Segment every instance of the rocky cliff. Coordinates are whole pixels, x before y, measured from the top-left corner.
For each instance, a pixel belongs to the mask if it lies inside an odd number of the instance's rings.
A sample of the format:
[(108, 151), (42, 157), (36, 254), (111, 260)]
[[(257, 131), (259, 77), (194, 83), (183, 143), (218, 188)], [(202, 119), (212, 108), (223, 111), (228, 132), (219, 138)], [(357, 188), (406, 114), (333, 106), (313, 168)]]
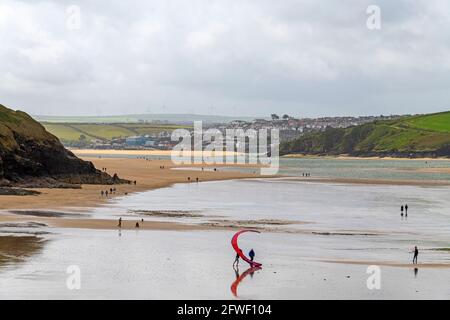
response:
[(45, 130), (43, 126), (24, 112), (11, 110), (0, 104), (0, 187), (75, 187), (80, 184), (112, 184), (128, 182), (115, 176), (113, 177), (96, 169), (92, 163), (81, 160), (63, 146), (57, 138)]

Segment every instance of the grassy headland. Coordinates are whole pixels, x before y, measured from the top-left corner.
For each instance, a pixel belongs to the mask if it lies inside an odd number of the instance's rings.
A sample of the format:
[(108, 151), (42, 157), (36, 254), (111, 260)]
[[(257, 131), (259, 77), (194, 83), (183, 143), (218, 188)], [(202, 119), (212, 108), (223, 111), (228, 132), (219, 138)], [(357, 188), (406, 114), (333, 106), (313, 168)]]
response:
[(325, 155), (376, 156), (407, 157), (443, 157), (450, 156), (450, 111), (432, 114), (406, 117), (396, 120), (380, 121), (347, 128), (328, 128), (323, 132), (306, 134), (295, 140), (281, 145), (281, 154), (302, 154)]

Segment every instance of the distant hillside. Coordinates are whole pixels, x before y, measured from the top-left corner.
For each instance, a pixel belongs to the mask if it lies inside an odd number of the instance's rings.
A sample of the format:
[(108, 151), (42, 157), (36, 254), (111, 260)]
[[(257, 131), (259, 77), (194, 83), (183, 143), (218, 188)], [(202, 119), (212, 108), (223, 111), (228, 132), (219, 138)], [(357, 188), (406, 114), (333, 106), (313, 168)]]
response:
[(335, 155), (346, 154), (354, 156), (391, 156), (395, 157), (450, 156), (450, 112), (406, 117), (401, 119), (388, 121), (380, 121), (342, 129), (328, 128), (325, 132), (307, 134), (293, 141), (280, 145), (280, 154), (290, 154)]
[(89, 142), (93, 140), (108, 141), (115, 138), (124, 138), (137, 135), (152, 135), (157, 134), (163, 131), (170, 131), (181, 128), (192, 128), (188, 126), (164, 124), (144, 123), (64, 123), (42, 122), (42, 125), (51, 133), (59, 138), (63, 143), (68, 144), (80, 141), (81, 135), (86, 142)]
[(33, 187), (37, 186), (44, 187), (70, 186), (72, 184), (88, 183), (109, 184), (123, 182), (119, 178), (115, 179), (107, 174), (95, 169), (92, 163), (81, 160), (72, 153), (64, 148), (58, 138), (46, 131), (44, 127), (24, 112), (11, 110), (0, 104), (0, 186), (18, 186)]
[(33, 117), (40, 122), (55, 122), (59, 123), (63, 122), (70, 123), (125, 123), (150, 122), (155, 121), (166, 122), (176, 124), (183, 124), (192, 125), (192, 121), (202, 121), (206, 123), (227, 123), (236, 120), (252, 121), (255, 117), (243, 117), (207, 115), (187, 114), (129, 114), (131, 115), (108, 116), (66, 116), (62, 117), (58, 116), (51, 116), (37, 115)]

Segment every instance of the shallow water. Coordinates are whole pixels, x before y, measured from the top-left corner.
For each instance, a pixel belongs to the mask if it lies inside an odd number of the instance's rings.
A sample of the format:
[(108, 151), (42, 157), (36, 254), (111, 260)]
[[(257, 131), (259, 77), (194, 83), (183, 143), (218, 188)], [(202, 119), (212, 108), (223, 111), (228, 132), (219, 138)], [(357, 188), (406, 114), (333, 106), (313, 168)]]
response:
[[(92, 214), (97, 217), (109, 217), (116, 218), (121, 215), (136, 216), (129, 210), (180, 210), (191, 211), (205, 216), (201, 218), (167, 218), (171, 220), (194, 222), (199, 223), (214, 220), (252, 220), (271, 219), (307, 222), (307, 224), (285, 226), (292, 229), (327, 231), (340, 231), (345, 230), (383, 232), (408, 233), (418, 235), (423, 239), (428, 238), (450, 240), (450, 206), (449, 187), (429, 187), (315, 183), (296, 181), (285, 179), (247, 179), (241, 180), (179, 184), (170, 187), (135, 194), (113, 200), (109, 207), (95, 209)], [(400, 218), (400, 204), (409, 204), (408, 218)], [(135, 215), (139, 218), (149, 218), (144, 215)]]
[[(318, 157), (310, 157), (306, 158), (279, 158), (279, 164), (280, 168), (278, 173), (281, 175), (294, 176), (302, 176), (303, 173), (310, 173), (311, 177), (320, 178), (374, 179), (399, 180), (427, 180), (450, 181), (450, 172), (446, 173), (438, 172), (421, 172), (420, 169), (445, 168), (450, 168), (450, 160), (412, 160), (372, 159), (368, 160), (364, 159), (338, 159)], [(239, 168), (235, 167), (221, 167), (218, 164), (217, 169), (227, 171), (234, 171), (238, 170), (243, 172), (250, 173), (254, 172), (255, 168), (243, 167)], [(104, 158), (119, 158), (121, 157), (136, 158), (138, 155), (84, 155), (90, 157), (100, 156)], [(142, 155), (142, 156), (152, 160), (170, 160), (170, 156), (158, 156), (152, 155), (148, 156)], [(193, 170), (200, 170), (199, 168)]]
[[(360, 299), (450, 299), (450, 268), (420, 267), (415, 271), (412, 265), (399, 267), (382, 266), (383, 262), (407, 265), (411, 263), (411, 251), (416, 244), (420, 248), (419, 262), (427, 264), (450, 264), (450, 252), (435, 249), (450, 247), (450, 187), (432, 187), (303, 182), (285, 178), (276, 178), (178, 184), (171, 187), (134, 194), (114, 199), (106, 206), (94, 209), (88, 214), (96, 218), (163, 220), (190, 223), (208, 223), (227, 220), (232, 221), (251, 220), (264, 230), (259, 234), (245, 234), (240, 237), (240, 246), (245, 250), (256, 249), (256, 260), (263, 263), (263, 269), (246, 276), (236, 289), (238, 298), (247, 299)], [(100, 230), (57, 229), (26, 225), (17, 226), (0, 226), (0, 243), (3, 237), (33, 235), (39, 238), (39, 250), (29, 250), (17, 260), (13, 255), (20, 255), (20, 250), (10, 251), (0, 265), (0, 299), (13, 298), (114, 299), (235, 299), (232, 286), (237, 276), (231, 265), (235, 257), (230, 245), (232, 230), (190, 231)], [(368, 264), (381, 264), (381, 290), (369, 290), (366, 285)], [(195, 212), (199, 217), (152, 217), (134, 213), (130, 210), (172, 211)], [(68, 276), (66, 269), (73, 264), (81, 269), (81, 290), (68, 290), (66, 283)], [(304, 171), (326, 176), (326, 172), (343, 172), (334, 168), (326, 169), (322, 162)], [(354, 175), (361, 177), (377, 171), (384, 172), (383, 166), (374, 169), (372, 160), (369, 168), (356, 167)], [(259, 220), (293, 221), (302, 223), (285, 225), (266, 225)], [(400, 204), (409, 204), (408, 218), (400, 217)], [(362, 265), (333, 263), (324, 261), (361, 261)], [(305, 169), (297, 165), (292, 170), (298, 173)], [(413, 171), (397, 169), (406, 173), (411, 179)], [(242, 262), (239, 275), (247, 270)], [(397, 165), (413, 162), (395, 161)]]
[[(186, 232), (124, 231), (119, 235), (118, 231), (70, 230), (61, 230), (61, 234), (51, 236), (43, 251), (22, 264), (11, 264), (0, 269), (0, 299), (11, 298), (114, 299), (236, 299), (231, 288), (237, 276), (232, 268), (233, 255), (229, 247), (230, 232)], [(333, 252), (335, 257), (348, 256), (347, 252), (362, 245), (359, 239), (354, 240), (351, 249), (337, 239), (324, 236), (289, 235), (269, 233), (242, 237), (241, 246), (255, 249), (258, 259), (264, 263), (263, 268), (252, 276), (247, 276), (237, 287), (237, 299), (289, 299), (330, 298), (337, 299), (382, 298), (405, 299), (426, 298), (449, 299), (450, 269), (419, 269), (415, 276), (413, 268), (381, 267), (381, 290), (367, 290), (367, 265), (344, 265), (319, 262), (313, 258), (317, 255), (322, 255), (321, 251)], [(68, 276), (66, 269), (73, 264), (80, 268), (81, 290), (68, 290), (66, 283)], [(372, 243), (371, 250), (379, 256), (390, 256), (392, 249), (378, 243)], [(247, 269), (242, 262), (240, 274)], [(356, 251), (357, 257), (362, 254)]]

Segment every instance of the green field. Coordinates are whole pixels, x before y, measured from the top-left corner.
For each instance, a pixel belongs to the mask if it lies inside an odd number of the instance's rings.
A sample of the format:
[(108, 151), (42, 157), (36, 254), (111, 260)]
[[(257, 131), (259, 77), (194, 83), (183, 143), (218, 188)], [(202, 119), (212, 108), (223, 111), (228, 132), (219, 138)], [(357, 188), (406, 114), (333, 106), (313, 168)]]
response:
[(450, 112), (445, 113), (439, 113), (422, 116), (416, 116), (406, 120), (401, 123), (410, 127), (418, 129), (450, 133)]
[(450, 156), (450, 112), (406, 117), (397, 120), (379, 121), (342, 129), (329, 128), (324, 132), (306, 134), (298, 139), (281, 145), (282, 154), (294, 153), (315, 154), (343, 154), (371, 156), (379, 155), (400, 156)]
[(179, 128), (190, 128), (189, 126), (156, 124), (127, 123), (105, 124), (101, 123), (97, 124), (75, 123), (57, 123), (43, 122), (44, 127), (51, 133), (57, 137), (63, 142), (67, 143), (80, 141), (80, 137), (84, 136), (87, 142), (94, 140), (109, 141), (118, 138), (125, 138), (130, 136), (151, 134), (157, 134), (163, 131), (172, 131)]

